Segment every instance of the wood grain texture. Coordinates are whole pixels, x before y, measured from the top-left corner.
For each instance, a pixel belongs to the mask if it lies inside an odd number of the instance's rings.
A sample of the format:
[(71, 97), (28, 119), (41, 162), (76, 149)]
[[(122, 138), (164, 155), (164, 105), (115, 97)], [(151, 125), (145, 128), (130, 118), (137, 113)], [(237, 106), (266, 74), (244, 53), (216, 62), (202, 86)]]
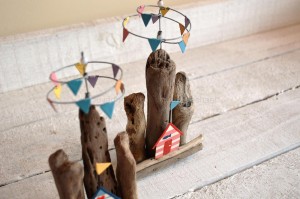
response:
[(63, 150), (59, 150), (49, 156), (49, 165), (51, 169), (55, 182), (59, 195), (60, 199), (85, 199), (85, 195), (84, 191), (83, 182), (84, 173), (83, 166), (78, 162), (72, 162), (68, 160), (68, 156)]
[[(42, 31), (0, 38), (0, 93), (30, 86), (49, 81), (48, 76), (50, 72), (63, 66), (78, 62), (80, 56), (80, 52), (84, 51), (87, 57), (91, 60), (107, 60), (121, 64), (132, 62), (138, 60), (143, 59), (149, 54), (150, 50), (147, 40), (139, 42), (134, 37), (128, 37), (125, 43), (122, 43), (122, 33), (121, 22), (124, 17), (118, 17), (102, 19), (91, 22)], [(189, 5), (177, 6), (175, 8), (188, 15), (193, 24), (192, 35), (189, 41), (188, 48), (192, 48), (240, 37), (260, 32), (288, 26), (300, 22), (300, 2), (297, 0), (286, 0), (282, 1), (274, 0), (263, 1), (259, 0), (239, 1), (215, 0), (201, 1)], [(140, 18), (131, 18), (129, 22), (139, 25), (130, 27), (132, 32), (139, 32), (143, 25)], [(165, 49), (169, 52), (180, 52), (180, 47), (172, 45), (165, 45)], [(183, 23), (183, 20), (178, 14), (171, 16)], [(75, 75), (78, 71), (63, 74), (63, 76)], [(167, 37), (174, 37), (171, 32), (165, 31)], [(104, 66), (98, 66), (91, 68), (94, 70)], [(156, 32), (149, 32), (149, 34), (156, 35)], [(164, 27), (169, 24), (162, 23)]]
[(118, 194), (118, 188), (113, 169), (111, 166), (105, 170), (102, 174), (98, 175), (96, 171), (96, 163), (107, 163), (111, 162), (110, 155), (108, 151), (108, 140), (105, 119), (99, 115), (98, 111), (96, 110), (95, 106), (91, 106), (88, 114), (85, 114), (83, 111), (79, 110), (79, 117), (81, 133), (82, 156), (84, 167), (84, 182), (86, 193), (88, 198), (92, 198), (92, 197), (100, 187), (103, 187), (110, 192), (114, 194)]

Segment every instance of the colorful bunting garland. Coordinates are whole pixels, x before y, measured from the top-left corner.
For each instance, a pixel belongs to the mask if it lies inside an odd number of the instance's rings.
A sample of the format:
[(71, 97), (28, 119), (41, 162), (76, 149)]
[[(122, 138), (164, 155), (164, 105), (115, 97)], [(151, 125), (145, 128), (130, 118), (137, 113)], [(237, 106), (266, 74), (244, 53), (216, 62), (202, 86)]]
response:
[(144, 24), (146, 28), (149, 22), (152, 17), (152, 15), (150, 14), (142, 14), (142, 19), (144, 23)]

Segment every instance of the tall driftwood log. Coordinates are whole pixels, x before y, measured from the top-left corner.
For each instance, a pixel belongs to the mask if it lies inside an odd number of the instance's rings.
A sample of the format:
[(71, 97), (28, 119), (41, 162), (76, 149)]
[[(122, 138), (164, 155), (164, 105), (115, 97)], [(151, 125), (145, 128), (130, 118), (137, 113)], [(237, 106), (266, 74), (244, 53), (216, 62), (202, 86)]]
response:
[(59, 150), (49, 156), (49, 165), (51, 169), (55, 182), (59, 195), (60, 199), (85, 199), (83, 184), (83, 179), (84, 175), (83, 166), (78, 162), (71, 162), (68, 160), (68, 156), (66, 154), (63, 150)]
[(129, 139), (129, 143), (130, 149), (137, 163), (142, 162), (145, 158), (145, 139), (146, 121), (144, 111), (144, 105), (145, 97), (143, 93), (134, 93), (124, 98), (124, 106), (128, 121), (127, 120), (126, 132), (128, 133)]
[(136, 176), (136, 162), (130, 150), (129, 145), (129, 138), (127, 132), (123, 132), (118, 134), (114, 140), (115, 148), (116, 148), (117, 160), (117, 164), (116, 173), (119, 186), (119, 190), (121, 193), (121, 198), (124, 199), (138, 199), (137, 193)]
[(91, 106), (88, 114), (86, 114), (79, 109), (79, 116), (81, 133), (82, 155), (84, 167), (85, 174), (84, 175), (84, 183), (87, 196), (90, 198), (92, 197), (100, 186), (104, 187), (107, 190), (117, 195), (117, 183), (115, 177), (114, 172), (112, 167), (110, 167), (104, 172), (100, 176), (96, 172), (96, 163), (111, 162), (110, 155), (108, 151), (108, 140), (105, 119), (99, 115), (98, 111), (95, 108), (95, 106)]
[(177, 105), (173, 110), (173, 124), (180, 130), (185, 134), (180, 138), (180, 145), (182, 145), (186, 144), (187, 130), (191, 119), (194, 112), (194, 104), (190, 88), (189, 80), (185, 73), (183, 72), (179, 72), (176, 74), (175, 83), (174, 94), (173, 99), (176, 100), (180, 100), (180, 104)]
[(153, 157), (156, 152), (152, 149), (154, 145), (157, 141), (165, 129), (168, 123), (169, 118), (170, 104), (173, 99), (174, 84), (175, 80), (176, 66), (166, 51), (159, 49), (158, 51), (152, 52), (148, 58), (146, 66), (146, 77), (147, 97), (148, 101), (147, 112), (146, 146), (146, 150), (148, 157)]

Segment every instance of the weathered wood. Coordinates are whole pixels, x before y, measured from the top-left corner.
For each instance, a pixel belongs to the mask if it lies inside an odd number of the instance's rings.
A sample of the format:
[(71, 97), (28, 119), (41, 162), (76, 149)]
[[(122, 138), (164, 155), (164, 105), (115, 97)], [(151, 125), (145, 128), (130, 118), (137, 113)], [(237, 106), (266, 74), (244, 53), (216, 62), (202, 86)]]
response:
[(121, 194), (121, 198), (124, 199), (138, 199), (137, 191), (136, 178), (136, 162), (133, 156), (129, 147), (129, 138), (127, 132), (123, 132), (118, 134), (114, 140), (115, 147), (117, 156), (117, 165), (116, 172), (117, 178), (119, 185), (119, 189)]
[(83, 166), (78, 162), (70, 162), (66, 153), (62, 150), (59, 150), (49, 156), (49, 165), (51, 169), (55, 182), (59, 195), (60, 199), (85, 199), (83, 184), (83, 179), (84, 175)]
[(166, 168), (167, 166), (172, 164), (184, 158), (188, 157), (188, 156), (197, 152), (203, 148), (202, 141), (203, 143), (203, 138), (201, 134), (200, 136), (199, 136), (188, 143), (184, 145), (179, 147), (179, 149), (168, 154), (158, 159), (157, 160), (153, 158), (146, 160), (145, 160), (137, 165), (137, 178), (139, 179), (144, 177), (152, 173), (153, 172), (158, 170), (162, 168)]
[(178, 100), (181, 102), (173, 109), (172, 118), (172, 122), (177, 128), (183, 132), (183, 134), (180, 138), (180, 145), (183, 145), (188, 141), (186, 140), (187, 136), (187, 130), (193, 114), (194, 112), (194, 105), (193, 98), (191, 92), (189, 80), (185, 72), (179, 72), (176, 74), (173, 100)]
[(146, 65), (146, 76), (147, 98), (148, 102), (147, 109), (147, 119), (146, 142), (146, 151), (148, 157), (153, 157), (156, 151), (152, 149), (154, 145), (157, 141), (165, 129), (168, 123), (169, 118), (170, 104), (173, 99), (173, 95), (175, 78), (176, 66), (173, 60), (171, 60), (169, 55), (165, 50), (159, 49), (149, 55)]
[(90, 198), (92, 197), (100, 186), (102, 186), (107, 190), (117, 195), (117, 181), (116, 183), (114, 172), (112, 167), (110, 167), (104, 172), (100, 176), (96, 172), (96, 163), (111, 162), (111, 159), (108, 150), (108, 144), (107, 131), (105, 121), (105, 119), (99, 115), (98, 111), (96, 110), (95, 106), (91, 106), (88, 114), (86, 114), (79, 109), (79, 116), (81, 133), (82, 155), (83, 162), (84, 166), (84, 183), (87, 196)]
[(130, 149), (137, 163), (138, 163), (145, 159), (145, 139), (146, 121), (144, 111), (144, 105), (145, 97), (143, 93), (134, 93), (124, 98), (124, 106), (127, 117), (126, 133), (127, 131), (129, 138), (129, 143)]

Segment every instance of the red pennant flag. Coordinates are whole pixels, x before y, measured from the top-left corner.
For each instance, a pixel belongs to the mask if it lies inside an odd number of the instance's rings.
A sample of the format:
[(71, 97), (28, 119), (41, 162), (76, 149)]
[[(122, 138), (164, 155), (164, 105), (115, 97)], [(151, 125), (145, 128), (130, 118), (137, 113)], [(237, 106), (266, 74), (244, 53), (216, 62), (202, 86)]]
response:
[(129, 33), (127, 29), (125, 28), (123, 28), (123, 43), (125, 41)]
[(56, 113), (57, 111), (57, 110), (53, 103), (50, 99), (47, 99), (48, 102), (51, 106)]
[(184, 33), (185, 29), (185, 28), (180, 22), (179, 24), (181, 35)]

